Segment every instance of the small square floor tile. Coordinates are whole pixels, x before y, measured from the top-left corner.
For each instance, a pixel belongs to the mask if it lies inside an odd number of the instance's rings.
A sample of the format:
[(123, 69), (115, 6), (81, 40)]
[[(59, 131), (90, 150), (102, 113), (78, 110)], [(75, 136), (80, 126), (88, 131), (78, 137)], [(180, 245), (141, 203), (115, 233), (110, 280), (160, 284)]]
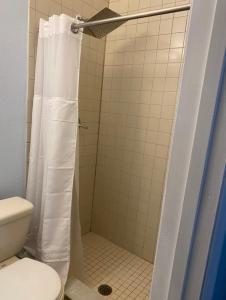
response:
[(149, 296), (149, 291), (151, 283), (153, 269), (153, 265), (139, 257), (123, 249), (98, 235), (91, 232), (83, 236), (84, 253), (85, 263), (85, 275), (84, 282), (98, 293), (98, 287), (102, 284), (108, 284), (112, 289), (112, 294), (102, 298), (113, 299), (139, 299), (148, 300)]

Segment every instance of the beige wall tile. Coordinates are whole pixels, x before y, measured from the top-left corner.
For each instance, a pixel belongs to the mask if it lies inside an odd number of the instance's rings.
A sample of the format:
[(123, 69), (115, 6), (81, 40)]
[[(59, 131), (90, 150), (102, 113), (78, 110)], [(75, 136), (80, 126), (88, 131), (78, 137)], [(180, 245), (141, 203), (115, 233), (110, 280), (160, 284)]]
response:
[(35, 8), (36, 2), (36, 0), (31, 0), (29, 1), (29, 5), (31, 8)]
[(172, 27), (173, 19), (171, 18), (167, 19), (165, 19), (161, 20), (160, 25), (159, 33), (160, 35), (163, 34), (170, 34), (172, 30)]
[(171, 43), (171, 48), (183, 48), (184, 44), (184, 42), (185, 34), (183, 33), (174, 33), (172, 34)]
[(36, 10), (46, 15), (48, 15), (49, 9), (49, 1), (43, 0), (36, 0)]
[(187, 22), (187, 18), (186, 16), (184, 17), (175, 17), (173, 21), (173, 23), (172, 32), (175, 33), (181, 32), (184, 33), (186, 29)]
[[(134, 253), (152, 262), (154, 258), (158, 228), (162, 195), (168, 157), (172, 126), (175, 111), (176, 97), (182, 60), (187, 14), (171, 14), (165, 16), (130, 22), (120, 27), (120, 33), (114, 32), (107, 37), (101, 111), (99, 147), (95, 190), (92, 228), (96, 232)], [(109, 6), (115, 11), (129, 13), (133, 11), (153, 9), (164, 5), (171, 6), (176, 4), (176, 0), (146, 0), (134, 1), (112, 0)]]

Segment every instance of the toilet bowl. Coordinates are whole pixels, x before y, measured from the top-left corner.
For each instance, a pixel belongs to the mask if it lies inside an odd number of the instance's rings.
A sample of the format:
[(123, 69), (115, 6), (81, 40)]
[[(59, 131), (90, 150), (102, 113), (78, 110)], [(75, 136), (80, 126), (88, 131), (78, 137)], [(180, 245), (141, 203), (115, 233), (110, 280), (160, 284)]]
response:
[(63, 300), (63, 291), (61, 281), (57, 273), (53, 269), (46, 265), (37, 261), (27, 258), (17, 260), (17, 261), (4, 267), (0, 270), (0, 292), (2, 299), (7, 300), (49, 300)]
[(29, 258), (18, 259), (15, 255), (21, 250), (25, 242), (31, 218), (33, 207), (31, 203), (18, 197), (8, 199), (0, 200), (0, 281), (0, 298), (6, 300), (63, 300), (64, 296), (63, 289), (60, 278), (56, 271), (47, 265)]

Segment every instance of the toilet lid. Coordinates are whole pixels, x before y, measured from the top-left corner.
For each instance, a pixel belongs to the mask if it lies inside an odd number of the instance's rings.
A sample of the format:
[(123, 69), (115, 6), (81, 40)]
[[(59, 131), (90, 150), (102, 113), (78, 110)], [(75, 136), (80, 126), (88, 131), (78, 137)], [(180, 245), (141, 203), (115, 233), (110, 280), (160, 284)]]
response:
[(57, 300), (61, 293), (61, 281), (58, 275), (55, 270), (48, 266), (44, 264), (28, 258), (24, 258), (0, 270), (0, 295), (1, 299), (8, 300)]

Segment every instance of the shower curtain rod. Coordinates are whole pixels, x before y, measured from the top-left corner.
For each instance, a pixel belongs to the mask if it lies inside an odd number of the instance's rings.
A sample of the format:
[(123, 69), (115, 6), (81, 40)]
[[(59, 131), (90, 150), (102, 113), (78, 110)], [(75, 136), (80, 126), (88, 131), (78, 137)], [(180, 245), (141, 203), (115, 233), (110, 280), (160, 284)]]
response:
[[(191, 6), (190, 4), (186, 5), (185, 5), (168, 8), (156, 10), (140, 13), (129, 15), (121, 16), (110, 18), (99, 20), (81, 23), (72, 23), (71, 27), (71, 31), (74, 33), (78, 33), (79, 28), (85, 28), (100, 25), (112, 23), (121, 22), (125, 22), (130, 20), (143, 18), (161, 15), (172, 13), (180, 12), (190, 10)], [(82, 17), (81, 20), (83, 20)]]

